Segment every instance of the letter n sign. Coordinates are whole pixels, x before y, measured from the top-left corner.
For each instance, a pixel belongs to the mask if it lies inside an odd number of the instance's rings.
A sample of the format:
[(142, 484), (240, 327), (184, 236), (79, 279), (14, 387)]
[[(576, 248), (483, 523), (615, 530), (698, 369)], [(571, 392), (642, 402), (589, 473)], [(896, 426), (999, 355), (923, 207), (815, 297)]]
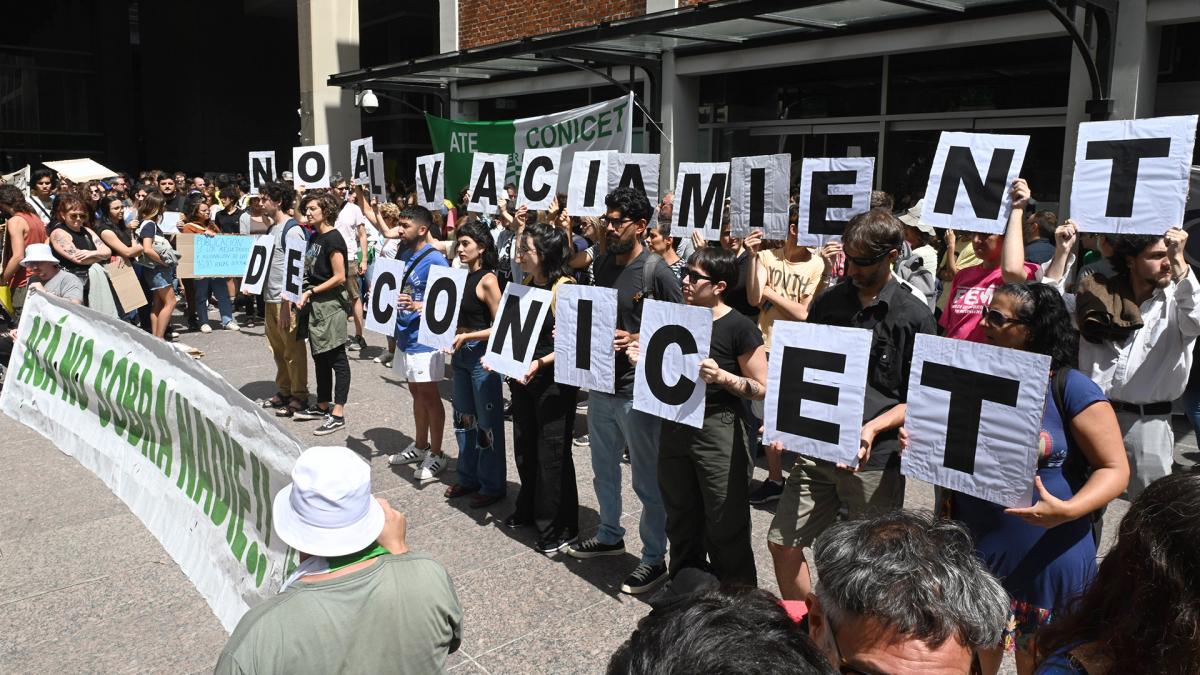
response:
[(1039, 456), (1039, 441), (1049, 379), (1050, 358), (1046, 355), (926, 335), (918, 335), (914, 346), (905, 420), (910, 443), (902, 458), (902, 474), (1009, 507), (1029, 506), (1032, 502), (1033, 478)]

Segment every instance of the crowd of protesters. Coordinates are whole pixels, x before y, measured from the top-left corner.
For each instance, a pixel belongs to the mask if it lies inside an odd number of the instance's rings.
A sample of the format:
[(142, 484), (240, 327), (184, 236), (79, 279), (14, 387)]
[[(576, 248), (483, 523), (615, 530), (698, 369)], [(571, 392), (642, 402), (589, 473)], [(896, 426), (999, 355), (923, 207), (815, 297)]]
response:
[[(512, 448), (521, 486), (505, 528), (537, 528), (537, 550), (587, 560), (626, 553), (621, 462), (629, 462), (637, 505), (640, 558), (620, 587), (627, 594), (648, 594), (655, 609), (613, 659), (609, 672), (756, 672), (738, 659), (790, 660), (793, 672), (900, 672), (898, 662), (915, 671), (996, 673), (1007, 649), (1023, 673), (1200, 672), (1200, 478), (1173, 463), (1172, 412), (1176, 399), (1197, 400), (1193, 352), (1200, 329), (1200, 283), (1183, 255), (1187, 233), (1166, 223), (1161, 236), (1081, 236), (1073, 222), (1035, 208), (1031, 187), (1020, 178), (1011, 185), (1012, 212), (1004, 235), (935, 230), (922, 219), (922, 202), (897, 212), (888, 193), (873, 193), (871, 210), (853, 218), (840, 240), (816, 248), (799, 245), (795, 203), (786, 240), (767, 242), (759, 231), (738, 239), (726, 225), (718, 242), (672, 235), (670, 192), (657, 205), (630, 188), (611, 192), (602, 218), (572, 216), (561, 194), (545, 212), (516, 207), (511, 184), (491, 217), (467, 211), (468, 192), (428, 210), (403, 186), (389, 186), (394, 200), (381, 204), (358, 185), (335, 176), (329, 189), (295, 191), (286, 176), (251, 195), (242, 177), (192, 178), (160, 171), (72, 185), (41, 169), (33, 173), (29, 195), (0, 184), (0, 212), (7, 217), (2, 279), (12, 322), (32, 287), (111, 314), (169, 341), (185, 330), (210, 331), (210, 303), (227, 331), (264, 322), (277, 392), (260, 403), (280, 418), (318, 421), (317, 436), (345, 430), (351, 387), (350, 358), (365, 347), (363, 309), (372, 261), (387, 257), (404, 261), (395, 332), (376, 361), (403, 374), (413, 400), (413, 443), (386, 450), (391, 465), (415, 465), (414, 479), (433, 482), (450, 463), (444, 440), (447, 414), (437, 383), (450, 377), (456, 475), (444, 495), (484, 509), (507, 496), (505, 416), (512, 417)], [(350, 498), (329, 474), (359, 471), (352, 453), (314, 447), (296, 465), (291, 501), (276, 502), (275, 529), (312, 564), (288, 584), (331, 626), (344, 593), (364, 608), (348, 623), (369, 631), (367, 617), (389, 615), (376, 590), (412, 596), (425, 615), (399, 643), (381, 635), (355, 653), (321, 642), (323, 633), (278, 602), (247, 614), (223, 656), (219, 670), (369, 669), (404, 660), (412, 673), (437, 668), (458, 643), (462, 613), (444, 571), (403, 544), (403, 517), (370, 498), (369, 472)], [(910, 364), (916, 334), (935, 334), (1050, 356), (1033, 507), (1010, 509), (970, 496), (940, 489), (935, 517), (904, 512), (905, 480), (900, 471)], [(797, 454), (788, 472), (782, 446), (761, 444), (762, 407), (773, 328), (778, 319), (866, 329), (873, 333), (858, 463), (846, 466)], [(502, 292), (512, 282), (557, 292), (562, 284), (593, 284), (618, 292), (613, 393), (585, 392), (554, 382), (554, 313), (534, 339), (533, 362), (523, 378), (503, 378), (481, 362)], [(700, 428), (664, 421), (631, 406), (645, 299), (709, 308), (713, 322), (710, 352), (699, 367), (708, 392)], [(237, 279), (178, 279), (174, 237), (161, 227), (170, 212), (181, 213), (179, 231), (201, 235), (270, 234), (276, 250), (261, 295), (239, 294)], [(468, 271), (457, 338), (446, 352), (419, 344), (418, 330), (431, 268), (452, 265)], [(595, 533), (581, 533), (572, 443), (588, 446), (601, 520)], [(750, 508), (775, 503), (767, 540), (780, 600), (756, 590), (760, 564), (753, 555)], [(149, 303), (127, 312), (115, 298), (103, 268), (121, 261), (135, 268)], [(307, 242), (305, 285), (298, 303), (282, 299), (284, 241)], [(1133, 502), (1113, 550), (1098, 568), (1099, 514), (1125, 493)], [(304, 500), (329, 502), (359, 514), (355, 526), (314, 524)], [(762, 454), (768, 479), (750, 489), (755, 456)], [(586, 408), (588, 435), (577, 440), (575, 417)], [(354, 578), (355, 582), (321, 589), (321, 578)], [(286, 634), (291, 655), (270, 642)], [(309, 354), (317, 385), (309, 394)], [(821, 577), (814, 585), (807, 548)]]

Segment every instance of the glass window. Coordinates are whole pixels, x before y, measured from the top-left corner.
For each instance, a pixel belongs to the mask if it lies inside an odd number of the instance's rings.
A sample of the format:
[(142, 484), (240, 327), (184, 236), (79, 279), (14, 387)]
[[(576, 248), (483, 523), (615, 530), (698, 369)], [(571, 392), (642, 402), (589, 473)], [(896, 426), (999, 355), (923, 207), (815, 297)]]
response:
[(880, 110), (880, 94), (882, 78), (882, 61), (879, 57), (800, 66), (733, 72), (701, 78), (699, 97), (702, 123), (716, 123), (830, 117), (879, 114)]

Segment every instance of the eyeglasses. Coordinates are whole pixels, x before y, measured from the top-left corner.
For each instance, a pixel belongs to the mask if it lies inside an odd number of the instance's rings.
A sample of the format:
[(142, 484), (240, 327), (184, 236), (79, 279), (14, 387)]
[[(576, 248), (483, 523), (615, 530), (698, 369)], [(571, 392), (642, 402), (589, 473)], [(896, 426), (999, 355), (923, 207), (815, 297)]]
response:
[(683, 278), (688, 279), (693, 282), (700, 280), (704, 280), (712, 282), (712, 277), (703, 274), (689, 269), (685, 273)]
[(78, 212), (67, 213), (67, 218), (74, 219), (84, 219), (88, 216), (86, 213)]
[(853, 263), (859, 267), (869, 267), (875, 265), (893, 251), (894, 249), (889, 248), (874, 256), (870, 257), (859, 257), (846, 255), (846, 260)]
[(632, 222), (632, 218), (628, 217), (616, 218), (606, 216), (601, 219), (606, 227), (614, 227), (619, 229), (622, 225), (628, 222)]
[(992, 309), (988, 307), (981, 308), (982, 319), (984, 322), (996, 327), (1003, 327), (1009, 324), (1015, 324), (1020, 325), (1029, 323), (1027, 321), (1013, 317), (1008, 317), (997, 310)]

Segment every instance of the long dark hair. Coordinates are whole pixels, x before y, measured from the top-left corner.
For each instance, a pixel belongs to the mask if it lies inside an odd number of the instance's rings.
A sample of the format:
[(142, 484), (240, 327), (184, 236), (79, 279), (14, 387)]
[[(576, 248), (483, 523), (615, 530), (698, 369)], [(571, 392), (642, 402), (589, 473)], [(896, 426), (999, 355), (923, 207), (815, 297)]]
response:
[(569, 244), (565, 233), (551, 225), (544, 223), (536, 223), (526, 227), (521, 236), (527, 238), (531, 245), (537, 252), (541, 261), (540, 268), (551, 282), (562, 276), (571, 276), (571, 271), (567, 266), (567, 248)]
[(1048, 355), (1051, 359), (1051, 370), (1057, 370), (1063, 367), (1075, 368), (1078, 362), (1079, 336), (1064, 302), (1058, 291), (1049, 285), (1038, 283), (1007, 283), (997, 288), (993, 294), (1007, 294), (1017, 299), (1016, 317), (1028, 327), (1031, 335), (1027, 351)]
[(1150, 484), (1134, 501), (1119, 526), (1117, 542), (1105, 558), (1089, 590), (1071, 603), (1067, 611), (1038, 635), (1039, 659), (1083, 641), (1101, 645), (1112, 660), (1109, 673), (1195, 674), (1200, 670), (1200, 548), (1200, 474), (1184, 473), (1164, 477)]
[(481, 269), (495, 271), (498, 266), (498, 254), (495, 243), (488, 228), (477, 220), (472, 220), (455, 229), (455, 239), (467, 237), (476, 243), (481, 249)]
[(98, 225), (103, 226), (107, 225), (118, 230), (122, 230), (124, 225), (123, 221), (114, 222), (110, 217), (110, 208), (113, 202), (125, 203), (119, 198), (112, 195), (106, 195), (100, 200), (99, 205), (100, 221)]

